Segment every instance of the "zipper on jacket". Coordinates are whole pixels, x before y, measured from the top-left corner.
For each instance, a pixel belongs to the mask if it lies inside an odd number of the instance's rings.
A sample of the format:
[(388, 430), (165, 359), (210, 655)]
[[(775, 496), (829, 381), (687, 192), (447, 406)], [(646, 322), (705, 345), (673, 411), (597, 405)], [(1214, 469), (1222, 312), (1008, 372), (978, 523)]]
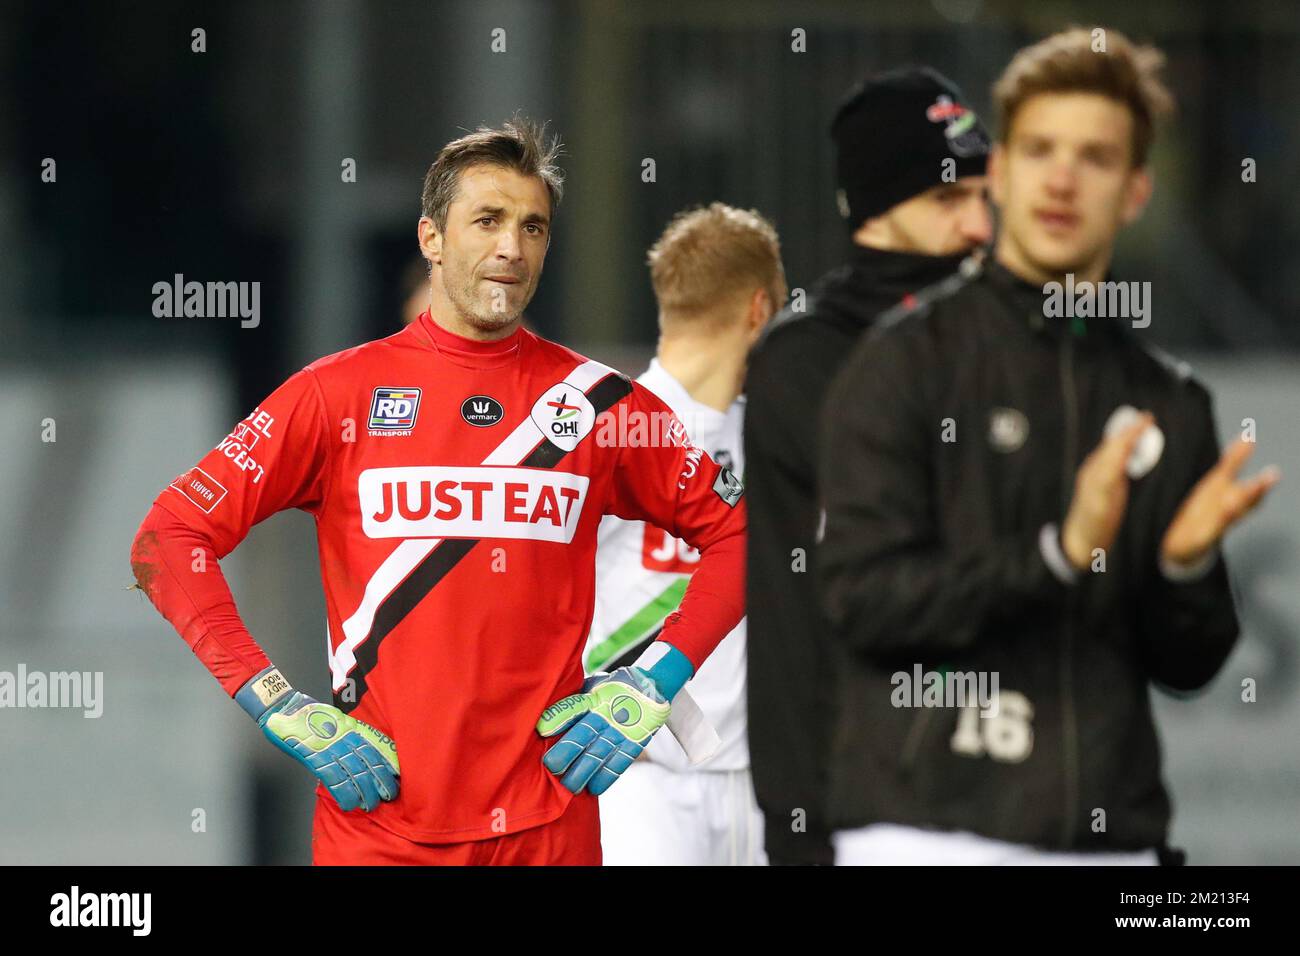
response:
[[(1073, 619), (1076, 592), (1072, 589), (1067, 592), (1059, 672), (1061, 681), (1065, 800), (1061, 834), (1062, 850), (1071, 848), (1078, 806), (1078, 742), (1077, 719), (1073, 700), (1072, 671)], [(1065, 332), (1062, 336), (1059, 352), (1061, 385), (1063, 393), (1066, 422), (1062, 485), (1067, 514), (1073, 492), (1079, 426), (1073, 362), (1073, 335)]]
[(922, 707), (913, 720), (907, 736), (904, 741), (900, 757), (901, 764), (904, 769), (910, 771), (915, 761), (918, 749), (922, 740), (932, 712), (932, 708)]

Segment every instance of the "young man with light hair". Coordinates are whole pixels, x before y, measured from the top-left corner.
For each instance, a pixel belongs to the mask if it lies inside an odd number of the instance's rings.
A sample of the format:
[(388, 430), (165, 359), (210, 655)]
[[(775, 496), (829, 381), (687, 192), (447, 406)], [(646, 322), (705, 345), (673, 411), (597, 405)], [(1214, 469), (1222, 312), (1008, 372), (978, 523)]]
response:
[[(830, 807), (838, 863), (1152, 863), (1181, 859), (1166, 846), (1171, 811), (1148, 690), (1153, 686), (1189, 693), (1209, 683), (1234, 647), (1239, 627), (1219, 542), (1279, 478), (1275, 469), (1238, 480), (1254, 445), (1239, 439), (1220, 456), (1209, 392), (1187, 370), (1142, 342), (1144, 324), (1061, 313), (1048, 307), (1049, 288), (1064, 281), (1095, 283), (1108, 276), (1117, 235), (1140, 215), (1153, 189), (1148, 160), (1155, 122), (1172, 104), (1158, 73), (1163, 56), (1112, 31), (1070, 29), (1018, 52), (993, 89), (1002, 127), (989, 166), (990, 187), (1002, 217), (993, 262), (946, 293), (898, 317), (857, 348), (833, 384), (823, 418), (825, 535), (821, 554), (825, 605), (845, 666)], [(927, 673), (997, 675), (999, 691), (989, 707), (899, 704), (892, 676), (919, 666)]]
[[(741, 475), (744, 466), (742, 436), (745, 401), (741, 393), (748, 351), (765, 325), (785, 300), (786, 288), (777, 233), (760, 214), (716, 203), (678, 214), (649, 251), (648, 262), (659, 311), (660, 336), (656, 356), (637, 381), (662, 399), (685, 425), (692, 441), (721, 465)], [(606, 864), (729, 865), (763, 864), (762, 821), (753, 797), (746, 738), (745, 625), (743, 620), (719, 645), (688, 686), (707, 720), (721, 740), (713, 756), (694, 766), (676, 742), (660, 737), (624, 774), (619, 786), (601, 798), (602, 845)], [(597, 554), (597, 600), (585, 665), (592, 672), (635, 661), (673, 615), (699, 560), (699, 552), (654, 523), (606, 517), (601, 524)]]

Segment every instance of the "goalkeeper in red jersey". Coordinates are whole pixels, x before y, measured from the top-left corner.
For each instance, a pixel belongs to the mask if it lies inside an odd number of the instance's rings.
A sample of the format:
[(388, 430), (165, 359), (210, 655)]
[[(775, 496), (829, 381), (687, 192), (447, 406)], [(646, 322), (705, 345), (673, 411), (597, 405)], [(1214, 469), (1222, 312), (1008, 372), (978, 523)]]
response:
[[(562, 187), (556, 143), (526, 121), (469, 134), (443, 147), (424, 180), (418, 245), (431, 267), (431, 308), (401, 332), (318, 360), (289, 378), (194, 467), (169, 483), (145, 518), (131, 548), (136, 580), (221, 684), (279, 748), (306, 765), (319, 780), (312, 849), (315, 863), (600, 863), (597, 795), (612, 784), (666, 721), (686, 681), (743, 615), (745, 510), (740, 482), (693, 445), (669, 408), (637, 382), (521, 328), (521, 315), (537, 288)], [(314, 516), (328, 616), (333, 703), (316, 701), (295, 690), (244, 628), (218, 564), (259, 521), (290, 507)], [(584, 682), (581, 655), (593, 612), (595, 534), (603, 514), (651, 522), (699, 549), (702, 556), (679, 610), (666, 621), (654, 656)]]

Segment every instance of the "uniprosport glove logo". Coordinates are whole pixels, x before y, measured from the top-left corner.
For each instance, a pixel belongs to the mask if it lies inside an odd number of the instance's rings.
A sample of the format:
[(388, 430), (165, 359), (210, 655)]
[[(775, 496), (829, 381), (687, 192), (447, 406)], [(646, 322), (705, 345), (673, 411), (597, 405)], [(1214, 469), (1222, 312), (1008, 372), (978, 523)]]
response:
[(338, 723), (326, 712), (318, 710), (312, 712), (307, 719), (308, 728), (317, 736), (328, 739), (334, 737), (338, 729)]
[(584, 713), (588, 708), (586, 694), (580, 693), (563, 698), (555, 702), (546, 709), (541, 716), (541, 722), (550, 721), (559, 719), (561, 715), (569, 711), (577, 713)]
[(642, 720), (642, 709), (639, 703), (633, 696), (623, 695), (613, 699), (610, 703), (610, 710), (613, 721), (620, 726), (629, 727), (637, 725)]
[(497, 400), (485, 395), (476, 395), (465, 399), (461, 406), (461, 416), (468, 424), (478, 427), (488, 427), (496, 424), (504, 418), (504, 408)]

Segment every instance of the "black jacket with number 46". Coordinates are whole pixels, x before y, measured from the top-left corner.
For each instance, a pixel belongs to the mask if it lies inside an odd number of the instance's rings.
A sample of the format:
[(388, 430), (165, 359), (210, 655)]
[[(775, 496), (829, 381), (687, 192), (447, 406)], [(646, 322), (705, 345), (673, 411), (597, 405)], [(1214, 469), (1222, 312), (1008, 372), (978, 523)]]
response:
[[(839, 660), (828, 813), (836, 829), (885, 822), (961, 831), (1057, 850), (1094, 851), (1165, 847), (1170, 811), (1149, 695), (1152, 683), (1180, 692), (1200, 688), (1212, 678), (1233, 647), (1239, 629), (1222, 556), (1195, 580), (1174, 582), (1159, 568), (1159, 544), (1181, 501), (1219, 456), (1209, 394), (1185, 368), (1143, 346), (1126, 320), (1044, 317), (1044, 292), (991, 263), (938, 298), (884, 320), (855, 350), (831, 386), (823, 411), (820, 478), (826, 515), (818, 574)], [(1071, 579), (1053, 531), (1067, 514), (1079, 465), (1100, 442), (1109, 417), (1123, 405), (1152, 412), (1164, 436), (1164, 449), (1151, 471), (1133, 481), (1118, 539), (1090, 570)], [(920, 673), (984, 675), (986, 691), (997, 674), (997, 716), (981, 716), (974, 701), (963, 707), (900, 707), (901, 672), (913, 677)]]

